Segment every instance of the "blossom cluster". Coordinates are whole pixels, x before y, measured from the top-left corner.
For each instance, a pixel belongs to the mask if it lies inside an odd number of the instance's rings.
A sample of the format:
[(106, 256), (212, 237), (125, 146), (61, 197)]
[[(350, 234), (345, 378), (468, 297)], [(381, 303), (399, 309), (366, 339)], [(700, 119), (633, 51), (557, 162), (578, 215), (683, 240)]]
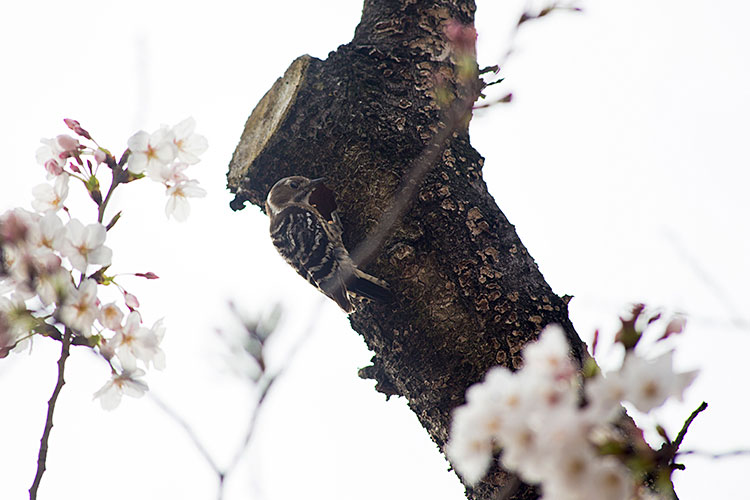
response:
[[(37, 159), (44, 167), (51, 182), (36, 186), (33, 190), (32, 211), (17, 207), (0, 215), (0, 358), (6, 357), (12, 351), (23, 351), (35, 336), (43, 336), (72, 345), (89, 347), (102, 356), (111, 367), (112, 377), (95, 395), (106, 410), (119, 405), (122, 394), (141, 396), (148, 387), (141, 378), (149, 367), (164, 369), (166, 359), (160, 346), (165, 330), (161, 319), (149, 327), (143, 325), (138, 298), (121, 286), (119, 276), (109, 274), (113, 253), (106, 243), (107, 235), (120, 217), (119, 212), (106, 226), (102, 223), (111, 193), (119, 186), (147, 176), (166, 185), (168, 194), (167, 213), (182, 221), (189, 211), (184, 197), (206, 194), (182, 173), (188, 164), (196, 163), (206, 147), (205, 138), (193, 133), (195, 125), (191, 118), (170, 129), (164, 127), (151, 136), (141, 131), (130, 138), (129, 148), (118, 161), (105, 149), (98, 146), (89, 133), (75, 120), (64, 120), (69, 128), (96, 146), (85, 146), (72, 136), (60, 135), (53, 139), (42, 139), (43, 146), (37, 151)], [(96, 206), (97, 221), (88, 224), (72, 216), (65, 204), (72, 180), (81, 182)], [(103, 170), (111, 170), (111, 182), (106, 197), (102, 197), (99, 179)], [(158, 278), (153, 272), (134, 274), (147, 279)], [(116, 288), (116, 294), (102, 293), (106, 287)], [(117, 298), (106, 303), (100, 298), (105, 296)]]
[(130, 155), (128, 162), (128, 170), (134, 174), (144, 174), (152, 180), (165, 186), (168, 199), (165, 209), (167, 216), (172, 216), (179, 221), (184, 221), (189, 214), (190, 208), (187, 197), (202, 197), (207, 194), (198, 184), (197, 180), (188, 178), (185, 172), (188, 166), (199, 162), (201, 154), (209, 147), (204, 136), (194, 133), (195, 121), (189, 117), (171, 128), (163, 126), (151, 134), (141, 130), (128, 140)]
[(674, 371), (671, 351), (654, 359), (645, 359), (633, 349), (627, 349), (621, 368), (603, 374), (599, 371), (584, 380), (569, 353), (569, 347), (562, 327), (550, 324), (543, 330), (538, 341), (525, 347), (523, 353), (524, 365), (515, 373), (503, 367), (495, 367), (488, 371), (483, 382), (471, 386), (466, 393), (466, 404), (455, 409), (446, 453), (457, 471), (468, 484), (474, 485), (484, 477), (499, 450), (501, 465), (529, 483), (541, 483), (544, 498), (583, 500), (605, 498), (615, 500), (627, 500), (640, 495), (637, 478), (642, 471), (631, 470), (626, 463), (634, 462), (621, 455), (623, 437), (614, 425), (622, 415), (622, 402), (628, 402), (644, 413), (662, 405), (668, 397), (681, 398), (684, 391), (697, 375), (695, 371), (679, 373)]

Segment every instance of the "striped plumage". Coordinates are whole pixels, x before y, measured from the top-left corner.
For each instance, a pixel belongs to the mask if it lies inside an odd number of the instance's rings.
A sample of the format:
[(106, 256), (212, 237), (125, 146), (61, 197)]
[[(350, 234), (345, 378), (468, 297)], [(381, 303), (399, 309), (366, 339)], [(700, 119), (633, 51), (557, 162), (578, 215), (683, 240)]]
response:
[(359, 270), (353, 263), (341, 239), (342, 229), (338, 218), (333, 194), (323, 183), (323, 179), (311, 180), (298, 175), (279, 180), (269, 192), (266, 202), (267, 213), (270, 217), (270, 230), (272, 241), (283, 258), (302, 276), (328, 296), (347, 312), (354, 311), (350, 296), (358, 296), (386, 302), (391, 296), (386, 283)]

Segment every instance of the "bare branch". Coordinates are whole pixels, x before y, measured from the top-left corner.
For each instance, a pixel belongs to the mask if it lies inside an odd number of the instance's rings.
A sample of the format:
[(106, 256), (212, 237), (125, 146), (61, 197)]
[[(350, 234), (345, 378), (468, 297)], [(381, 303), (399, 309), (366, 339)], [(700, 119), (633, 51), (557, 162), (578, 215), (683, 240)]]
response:
[[(227, 477), (236, 467), (246, 450), (254, 434), (258, 418), (262, 405), (275, 382), (283, 373), (304, 342), (311, 334), (316, 323), (316, 316), (309, 322), (305, 331), (288, 352), (284, 364), (272, 376), (266, 377), (264, 382), (242, 443), (238, 448), (229, 464), (223, 468), (219, 466), (198, 437), (195, 431), (181, 415), (153, 393), (148, 394), (159, 408), (180, 425), (218, 478), (218, 491), (217, 496), (218, 500), (223, 498), (224, 485)], [(265, 364), (261, 362), (261, 369), (265, 371)], [(239, 316), (238, 312), (233, 308), (233, 312)], [(321, 304), (324, 299), (320, 299)]]
[(692, 455), (701, 456), (714, 459), (720, 459), (727, 458), (735, 456), (739, 456), (750, 455), (750, 449), (738, 449), (736, 450), (732, 450), (725, 452), (715, 453), (707, 452), (699, 450), (689, 450), (682, 452), (677, 453), (680, 455)]
[(698, 414), (707, 409), (708, 406), (706, 402), (702, 402), (702, 403), (697, 409), (693, 411), (684, 424), (682, 428), (673, 442), (674, 448), (676, 451), (681, 444), (687, 432), (689, 427), (698, 415)]
[(62, 345), (60, 357), (58, 361), (58, 376), (56, 384), (52, 394), (48, 402), (48, 409), (43, 434), (41, 439), (38, 457), (36, 474), (33, 483), (29, 490), (29, 496), (30, 500), (36, 500), (42, 477), (46, 469), (46, 462), (48, 449), (49, 439), (53, 425), (53, 416), (57, 400), (64, 384), (64, 373), (66, 361), (70, 354), (71, 336), (71, 331), (66, 327), (62, 340)]
[(194, 430), (180, 414), (168, 405), (152, 391), (149, 391), (148, 395), (155, 404), (178, 424), (180, 425), (203, 457), (217, 475), (222, 476), (222, 472), (205, 447), (198, 437)]

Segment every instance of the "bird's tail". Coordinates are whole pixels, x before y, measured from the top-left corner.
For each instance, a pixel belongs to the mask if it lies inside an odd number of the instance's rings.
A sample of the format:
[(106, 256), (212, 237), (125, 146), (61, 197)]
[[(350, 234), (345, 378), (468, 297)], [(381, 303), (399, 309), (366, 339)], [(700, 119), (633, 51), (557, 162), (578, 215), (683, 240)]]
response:
[(393, 299), (393, 295), (389, 288), (388, 284), (384, 281), (374, 277), (354, 267), (354, 273), (349, 279), (346, 287), (348, 292), (363, 297), (380, 302), (389, 302)]

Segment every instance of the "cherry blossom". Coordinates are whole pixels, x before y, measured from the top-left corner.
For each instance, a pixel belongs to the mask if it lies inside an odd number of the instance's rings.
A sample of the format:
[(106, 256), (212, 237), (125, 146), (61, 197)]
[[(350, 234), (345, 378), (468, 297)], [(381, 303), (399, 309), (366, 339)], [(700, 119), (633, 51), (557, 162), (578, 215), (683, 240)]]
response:
[(173, 126), (174, 142), (177, 149), (177, 156), (181, 161), (190, 165), (198, 163), (200, 160), (199, 156), (207, 150), (208, 146), (208, 142), (204, 136), (194, 133), (196, 124), (194, 118), (190, 117)]
[(94, 394), (94, 399), (99, 399), (102, 408), (106, 410), (112, 410), (119, 406), (123, 394), (133, 397), (142, 397), (148, 389), (147, 383), (139, 379), (145, 374), (145, 370), (136, 369), (132, 371), (126, 371), (120, 374), (115, 373), (109, 381)]
[(622, 384), (625, 389), (624, 399), (632, 403), (639, 411), (646, 412), (660, 406), (670, 397), (675, 397), (681, 400), (684, 390), (690, 385), (697, 375), (697, 371), (677, 373), (673, 371), (673, 351), (670, 351), (652, 360), (646, 360), (631, 352), (626, 356), (622, 369)]
[(93, 324), (99, 315), (97, 292), (97, 283), (92, 279), (86, 279), (76, 288), (70, 289), (66, 298), (64, 306), (60, 309), (60, 317), (63, 323), (77, 332), (86, 337), (90, 337)]
[(44, 248), (50, 251), (60, 252), (65, 242), (65, 230), (61, 219), (54, 213), (48, 213), (39, 219), (37, 227), (39, 231), (34, 231), (31, 238), (33, 243), (39, 248)]
[(198, 186), (198, 182), (194, 180), (187, 180), (179, 183), (167, 189), (168, 200), (165, 209), (167, 217), (173, 216), (177, 221), (182, 222), (186, 220), (190, 212), (190, 207), (187, 197), (203, 197), (207, 194), (206, 191)]
[(66, 226), (66, 233), (67, 239), (62, 253), (69, 259), (74, 268), (85, 274), (88, 265), (96, 265), (107, 266), (111, 264), (112, 250), (103, 245), (106, 238), (106, 229), (102, 224), (96, 223), (85, 226), (77, 219), (72, 219)]
[(63, 173), (63, 169), (66, 163), (66, 159), (76, 153), (79, 147), (79, 142), (75, 139), (67, 135), (59, 135), (54, 139), (40, 139), (43, 145), (37, 150), (36, 155), (37, 162), (45, 167), (49, 178), (55, 177)]
[(61, 268), (54, 272), (43, 273), (37, 278), (35, 291), (44, 306), (49, 306), (53, 304), (60, 304), (64, 302), (70, 291), (75, 288), (73, 284), (71, 275), (69, 270)]
[[(166, 365), (164, 353), (160, 346), (165, 332), (164, 322), (160, 318), (150, 329), (142, 324), (138, 299), (119, 283), (121, 275), (108, 271), (112, 261), (112, 250), (105, 245), (108, 230), (113, 228), (122, 212), (113, 217), (106, 213), (110, 195), (119, 185), (136, 181), (144, 176), (164, 185), (168, 196), (166, 213), (178, 220), (185, 220), (189, 212), (188, 198), (206, 196), (197, 181), (189, 178), (186, 171), (207, 148), (206, 138), (195, 133), (195, 121), (190, 117), (171, 128), (163, 126), (151, 134), (141, 131), (130, 137), (127, 151), (119, 160), (93, 140), (77, 120), (65, 119), (65, 123), (79, 138), (63, 134), (51, 139), (43, 139), (35, 157), (44, 167), (51, 182), (34, 187), (32, 206), (35, 212), (17, 208), (0, 215), (0, 359), (28, 344), (34, 335), (42, 335), (77, 346), (91, 348), (109, 362), (113, 378), (95, 394), (105, 408), (115, 408), (123, 395), (141, 396), (148, 387), (139, 378), (145, 373), (141, 368), (163, 369)], [(107, 227), (98, 222), (87, 224), (73, 217), (65, 225), (57, 213), (62, 209), (70, 215), (65, 203), (70, 192), (71, 181), (84, 183), (83, 190), (96, 205), (92, 213), (94, 220), (109, 220)], [(100, 306), (98, 294), (100, 284), (116, 286), (123, 294), (122, 299)], [(154, 280), (158, 277), (154, 272), (137, 272), (127, 274)], [(96, 272), (90, 274), (89, 266), (101, 266)], [(87, 139), (94, 144), (82, 145), (78, 139)], [(125, 306), (131, 311), (125, 319)], [(111, 173), (107, 187), (107, 173)]]
[(174, 137), (173, 133), (166, 127), (162, 127), (152, 134), (142, 131), (137, 132), (128, 140), (128, 144), (131, 154), (128, 160), (128, 170), (133, 173), (138, 174), (148, 171), (154, 171), (158, 172), (159, 168), (173, 161), (176, 155), (176, 147), (173, 141)]
[(147, 363), (151, 361), (156, 357), (160, 356), (161, 350), (158, 345), (160, 340), (150, 329), (141, 326), (141, 317), (139, 313), (135, 311), (130, 313), (124, 326), (118, 330), (116, 334), (111, 341), (117, 356), (125, 370), (135, 370), (137, 359)]
[(40, 184), (33, 188), (32, 192), (34, 199), (32, 202), (32, 206), (36, 211), (41, 213), (50, 212), (55, 212), (63, 208), (63, 204), (68, 195), (69, 187), (68, 189), (69, 175), (66, 173), (62, 173), (55, 178), (54, 185), (46, 184)]
[(114, 302), (112, 302), (102, 306), (100, 310), (99, 321), (105, 328), (116, 331), (122, 327), (123, 313)]
[(27, 307), (23, 296), (17, 293), (13, 293), (8, 297), (0, 297), (0, 314), (4, 318), (5, 334), (10, 341), (6, 345), (16, 344), (14, 351), (21, 352), (31, 343), (27, 341), (18, 342), (21, 337), (32, 329), (34, 324), (34, 319)]
[(454, 417), (451, 429), (451, 438), (446, 447), (446, 453), (461, 476), (470, 484), (475, 484), (485, 475), (490, 466), (493, 455), (493, 443), (486, 427), (479, 422), (486, 418), (483, 409), (468, 405), (457, 408), (454, 413)]
[[(634, 349), (629, 350), (620, 369), (605, 374), (596, 374), (585, 380), (580, 376), (570, 355), (565, 333), (559, 326), (551, 325), (543, 330), (537, 342), (529, 344), (523, 350), (523, 367), (515, 373), (499, 366), (489, 370), (484, 381), (469, 388), (466, 393), (466, 404), (455, 409), (446, 454), (457, 471), (469, 485), (476, 484), (486, 473), (492, 462), (493, 453), (500, 451), (499, 459), (503, 467), (518, 474), (521, 479), (530, 483), (541, 483), (544, 498), (585, 500), (603, 498), (622, 500), (632, 499), (636, 481), (626, 466), (626, 460), (612, 455), (600, 456), (601, 446), (612, 441), (617, 443), (621, 436), (611, 423), (622, 411), (622, 401), (631, 401), (640, 411), (648, 411), (662, 405), (669, 396), (681, 398), (684, 390), (694, 379), (697, 372), (674, 372), (672, 364), (672, 351), (652, 360), (644, 360)], [(581, 399), (581, 385), (584, 381), (585, 400)]]
[(154, 181), (162, 183), (168, 186), (190, 180), (183, 172), (188, 168), (188, 164), (180, 162), (175, 162), (167, 165), (162, 165), (159, 169), (155, 169), (151, 172), (150, 177)]
[(577, 371), (569, 354), (569, 348), (564, 331), (560, 326), (555, 324), (545, 328), (544, 335), (540, 336), (538, 341), (527, 345), (523, 352), (525, 365), (541, 377), (550, 377), (556, 379), (568, 379)]
[[(163, 350), (157, 347), (151, 359), (146, 361), (146, 365), (148, 365), (149, 360), (155, 369), (162, 370), (166, 367), (166, 357)], [(163, 319), (158, 319), (151, 328), (151, 330), (156, 340), (156, 345), (159, 346), (163, 340), (166, 330)]]

